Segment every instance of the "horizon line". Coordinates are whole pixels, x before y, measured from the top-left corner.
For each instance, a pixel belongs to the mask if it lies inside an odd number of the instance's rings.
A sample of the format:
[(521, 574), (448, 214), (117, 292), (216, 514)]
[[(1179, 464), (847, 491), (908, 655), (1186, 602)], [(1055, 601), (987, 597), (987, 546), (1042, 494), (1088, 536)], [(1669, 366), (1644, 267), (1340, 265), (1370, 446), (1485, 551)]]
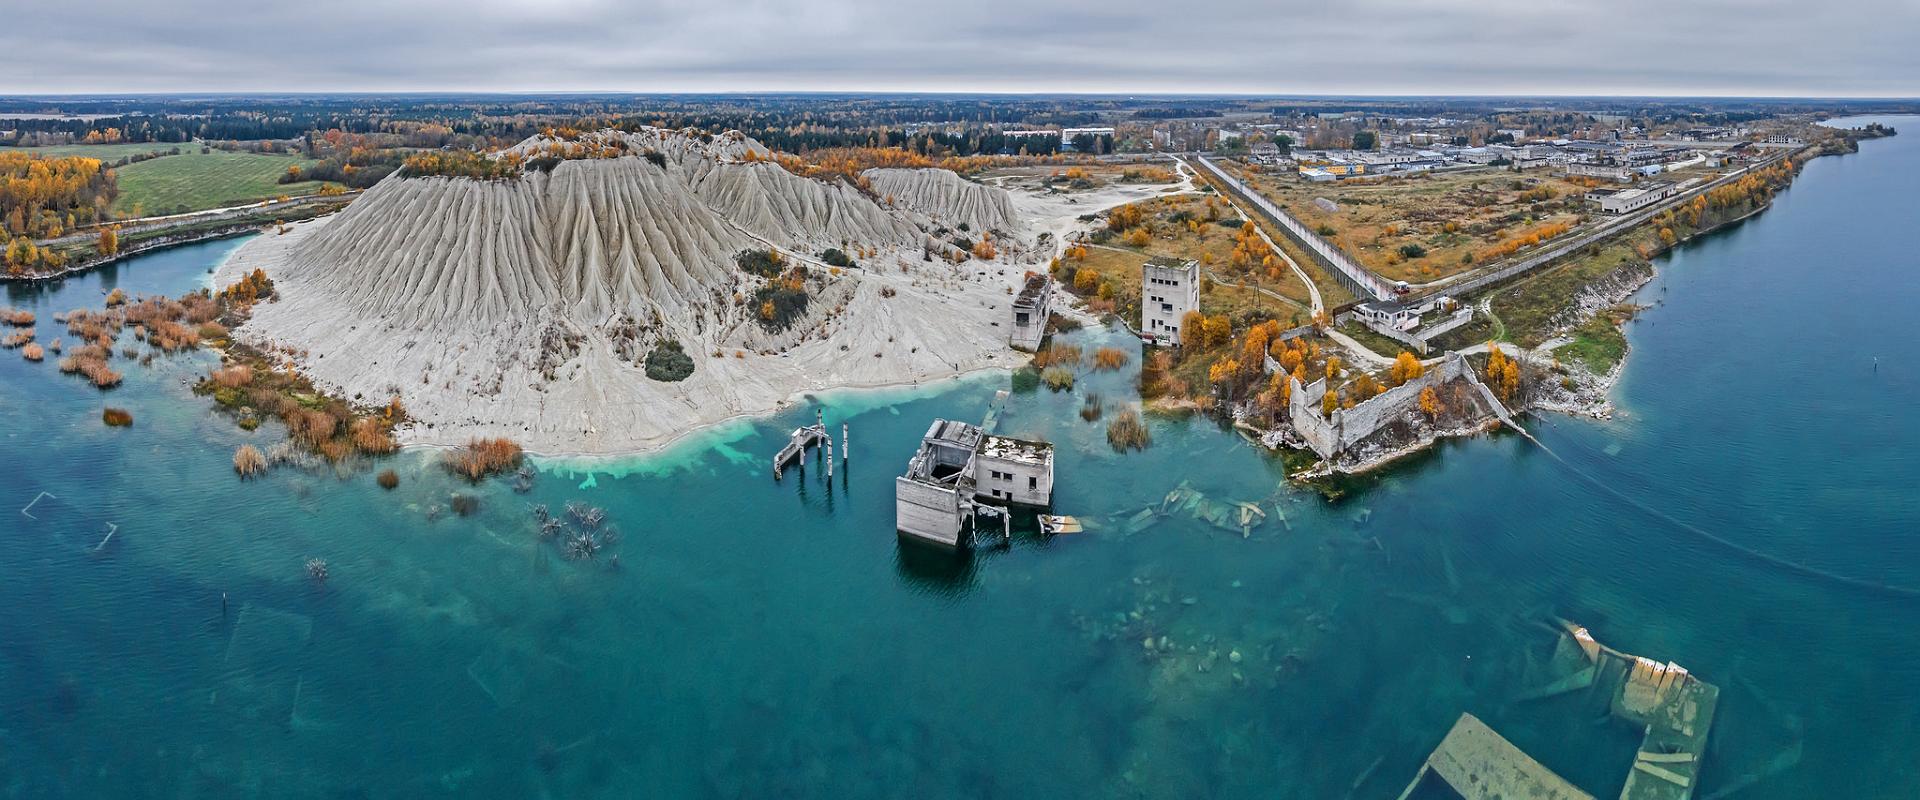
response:
[(1142, 91), (1089, 90), (845, 89), (743, 89), (706, 90), (544, 89), (338, 89), (248, 90), (184, 89), (141, 91), (96, 91), (0, 92), (0, 100), (51, 98), (76, 99), (150, 98), (215, 96), (232, 97), (288, 96), (521, 96), (525, 97), (608, 96), (634, 97), (827, 95), (848, 96), (951, 96), (1309, 99), (1649, 99), (1672, 100), (1748, 100), (1920, 102), (1920, 94), (1796, 94), (1476, 92), (1449, 93), (1327, 92), (1260, 92), (1213, 90), (1164, 90)]

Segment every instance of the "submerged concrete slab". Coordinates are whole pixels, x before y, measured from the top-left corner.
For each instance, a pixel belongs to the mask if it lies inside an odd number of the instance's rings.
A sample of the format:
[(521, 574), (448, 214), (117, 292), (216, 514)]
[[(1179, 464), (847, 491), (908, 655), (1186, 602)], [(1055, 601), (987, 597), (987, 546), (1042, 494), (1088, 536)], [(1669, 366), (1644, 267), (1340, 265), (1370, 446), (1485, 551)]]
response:
[(1582, 791), (1530, 757), (1471, 714), (1463, 713), (1400, 796), (1401, 800), (1412, 797), (1430, 775), (1437, 777), (1465, 800), (1593, 800), (1592, 796)]

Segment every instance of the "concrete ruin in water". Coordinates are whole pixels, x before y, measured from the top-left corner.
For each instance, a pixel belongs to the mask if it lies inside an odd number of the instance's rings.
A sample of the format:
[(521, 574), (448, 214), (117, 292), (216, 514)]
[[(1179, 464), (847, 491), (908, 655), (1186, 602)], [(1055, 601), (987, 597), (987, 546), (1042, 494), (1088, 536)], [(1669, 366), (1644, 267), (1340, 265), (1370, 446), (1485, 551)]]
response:
[(1054, 453), (1051, 443), (995, 435), (979, 426), (937, 418), (930, 426), (904, 474), (896, 478), (896, 526), (899, 533), (920, 541), (951, 547), (970, 547), (975, 543), (981, 517), (997, 519), (1003, 541), (1010, 536), (1010, 510), (1015, 507), (1043, 509), (1051, 505)]
[[(1598, 643), (1586, 628), (1560, 619), (1563, 635), (1554, 658), (1568, 671), (1557, 680), (1522, 693), (1514, 699), (1521, 702), (1585, 691), (1606, 705), (1609, 715), (1645, 731), (1619, 800), (1690, 800), (1694, 794), (1721, 690), (1676, 665), (1622, 652)], [(1475, 800), (1500, 800), (1504, 798), (1538, 798), (1542, 800), (1593, 800), (1593, 796), (1553, 773), (1470, 714), (1463, 714), (1416, 774), (1400, 798), (1447, 796)], [(1451, 791), (1436, 792), (1436, 783)]]
[(1031, 352), (1037, 351), (1046, 335), (1051, 309), (1052, 282), (1049, 276), (1029, 273), (1026, 277), (1024, 285), (1012, 304), (1012, 327), (1009, 337), (1009, 345), (1015, 349)]

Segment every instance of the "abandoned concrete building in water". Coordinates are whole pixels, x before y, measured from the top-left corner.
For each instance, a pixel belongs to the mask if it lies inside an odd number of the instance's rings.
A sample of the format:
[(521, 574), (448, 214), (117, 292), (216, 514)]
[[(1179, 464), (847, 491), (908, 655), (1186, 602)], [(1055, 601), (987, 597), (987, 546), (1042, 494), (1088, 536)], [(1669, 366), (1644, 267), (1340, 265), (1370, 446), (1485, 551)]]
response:
[(1046, 508), (1052, 502), (1054, 453), (1052, 444), (995, 435), (970, 424), (937, 418), (930, 426), (903, 475), (896, 477), (896, 530), (921, 541), (952, 547), (970, 546), (982, 516), (996, 520), (1004, 537), (1010, 529), (1010, 507)]
[(1026, 277), (1023, 287), (1012, 304), (1012, 327), (1009, 337), (1009, 345), (1016, 349), (1032, 352), (1038, 350), (1046, 335), (1051, 306), (1052, 281), (1048, 276), (1029, 273)]

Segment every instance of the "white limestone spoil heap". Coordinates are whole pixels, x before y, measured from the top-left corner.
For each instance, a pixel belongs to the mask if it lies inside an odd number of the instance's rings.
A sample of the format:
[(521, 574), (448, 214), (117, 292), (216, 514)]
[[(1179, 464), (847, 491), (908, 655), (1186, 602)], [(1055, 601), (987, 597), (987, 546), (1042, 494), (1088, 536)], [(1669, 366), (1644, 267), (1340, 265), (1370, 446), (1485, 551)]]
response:
[(943, 224), (956, 227), (964, 224), (974, 231), (1012, 232), (1020, 228), (1019, 218), (1010, 195), (1005, 191), (970, 181), (949, 170), (939, 169), (875, 168), (862, 173), (876, 193), (900, 206), (926, 215)]
[[(281, 300), (259, 305), (237, 336), (292, 353), (303, 370), (325, 388), (373, 404), (398, 395), (417, 422), (397, 433), (408, 443), (455, 444), (477, 435), (508, 435), (537, 453), (604, 454), (645, 451), (726, 417), (767, 412), (801, 393), (835, 387), (914, 383), (1016, 362), (1006, 345), (1007, 287), (1020, 280), (1021, 267), (960, 269), (921, 256), (938, 224), (929, 213), (884, 206), (854, 187), (797, 176), (766, 160), (767, 150), (747, 136), (646, 129), (586, 134), (587, 141), (623, 139), (631, 156), (571, 160), (502, 180), (393, 176), (379, 183), (341, 213), (251, 240), (225, 262), (215, 280), (222, 286), (259, 267), (274, 280)], [(764, 328), (748, 300), (763, 281), (736, 268), (737, 253), (771, 245), (802, 260), (826, 247), (878, 251), (862, 268), (835, 275), (817, 265), (807, 315), (783, 331)], [(694, 376), (676, 383), (647, 379), (642, 362), (658, 341), (677, 340), (696, 363)], [(537, 136), (512, 149), (531, 155), (552, 141)]]

